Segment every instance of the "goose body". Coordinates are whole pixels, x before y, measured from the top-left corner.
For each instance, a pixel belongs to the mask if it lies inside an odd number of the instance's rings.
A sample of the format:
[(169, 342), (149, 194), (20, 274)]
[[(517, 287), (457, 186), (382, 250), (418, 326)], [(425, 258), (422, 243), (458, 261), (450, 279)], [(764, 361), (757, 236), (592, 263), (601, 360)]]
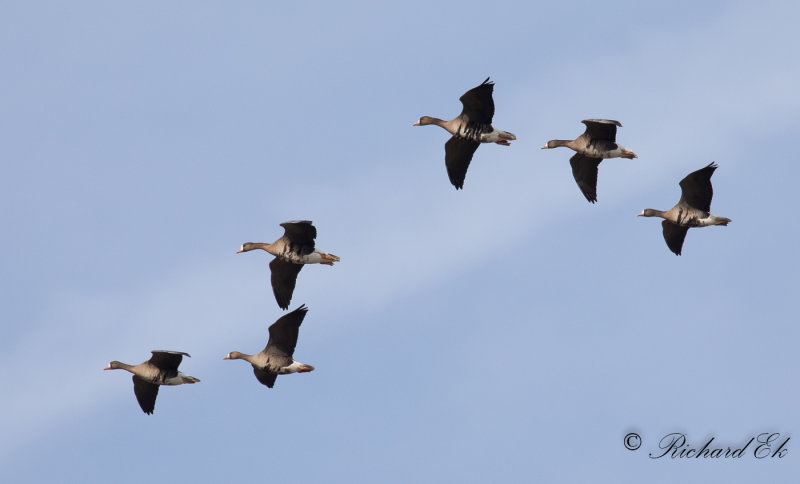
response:
[(251, 355), (235, 351), (231, 352), (222, 359), (243, 359), (252, 365), (254, 373), (259, 382), (272, 389), (278, 375), (309, 372), (314, 370), (313, 366), (304, 364), (294, 360), (293, 356), (299, 333), (299, 328), (303, 321), (308, 309), (302, 304), (299, 308), (281, 317), (269, 327), (269, 337), (267, 345), (261, 352)]
[(271, 278), (271, 283), (276, 300), (281, 309), (287, 309), (290, 303), (296, 283), (297, 276), (304, 264), (318, 264), (331, 265), (341, 260), (337, 256), (315, 249), (315, 240), (317, 232), (311, 221), (291, 221), (279, 224), (284, 228), (285, 232), (283, 236), (272, 243), (257, 243), (249, 242), (242, 244), (237, 253), (247, 252), (256, 249), (264, 250), (276, 257), (270, 262)]
[(593, 204), (598, 200), (596, 191), (598, 168), (603, 159), (620, 157), (630, 159), (638, 157), (635, 153), (616, 143), (616, 128), (622, 126), (619, 121), (602, 119), (587, 119), (582, 121), (586, 126), (585, 133), (573, 140), (550, 140), (541, 149), (550, 149), (558, 147), (567, 147), (577, 152), (570, 159), (573, 176), (581, 191), (587, 200)]
[(131, 365), (117, 361), (112, 361), (103, 370), (122, 369), (133, 373), (134, 392), (141, 409), (147, 414), (152, 414), (160, 385), (169, 385), (192, 384), (201, 380), (178, 371), (183, 356), (191, 356), (187, 353), (174, 351), (154, 350), (150, 359), (137, 365)]
[(689, 228), (696, 227), (703, 227), (715, 225), (727, 226), (731, 219), (715, 215), (710, 213), (710, 206), (713, 195), (713, 188), (711, 182), (711, 177), (718, 166), (713, 162), (703, 168), (691, 173), (681, 180), (680, 185), (682, 192), (679, 202), (669, 210), (663, 211), (648, 208), (642, 211), (638, 216), (663, 218), (662, 231), (665, 242), (671, 251), (677, 255), (681, 255), (684, 240)]
[(497, 129), (491, 125), (495, 109), (492, 95), (494, 83), (487, 78), (482, 84), (466, 92), (460, 99), (463, 106), (461, 114), (455, 118), (448, 121), (429, 116), (422, 116), (413, 126), (437, 125), (449, 132), (453, 136), (445, 143), (445, 161), (449, 179), (456, 189), (462, 189), (468, 167), (475, 152), (481, 143), (494, 143), (509, 146), (511, 140), (515, 140), (516, 136), (512, 133)]

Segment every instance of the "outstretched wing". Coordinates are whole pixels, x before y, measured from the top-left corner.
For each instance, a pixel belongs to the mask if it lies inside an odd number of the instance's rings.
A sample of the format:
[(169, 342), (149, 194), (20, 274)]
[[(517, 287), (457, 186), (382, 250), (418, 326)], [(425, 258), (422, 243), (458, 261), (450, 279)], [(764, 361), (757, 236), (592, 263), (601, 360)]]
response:
[(472, 158), (480, 143), (455, 136), (452, 136), (445, 144), (445, 159), (448, 175), (451, 182), (457, 189), (462, 189), (467, 171)]
[(258, 381), (269, 388), (273, 388), (275, 382), (278, 375), (275, 373), (260, 369), (254, 366), (253, 369), (255, 375)]
[(616, 131), (617, 126), (621, 127), (622, 126), (620, 122), (615, 120), (595, 119), (586, 119), (581, 122), (586, 125), (586, 130), (584, 134), (588, 136), (592, 140), (601, 140), (610, 141), (615, 143)]
[(149, 360), (150, 363), (158, 368), (168, 375), (176, 375), (183, 356), (191, 357), (188, 353), (175, 351), (163, 350), (153, 350), (151, 358)]
[(682, 247), (685, 238), (688, 231), (688, 227), (683, 227), (666, 220), (662, 221), (662, 223), (664, 240), (671, 251), (679, 256), (681, 255)]
[(585, 156), (579, 153), (577, 153), (570, 158), (570, 162), (572, 169), (573, 176), (582, 193), (589, 202), (594, 203), (597, 201), (597, 194), (596, 190), (598, 171), (598, 165), (602, 162), (602, 158), (593, 158)]
[(299, 328), (307, 314), (308, 308), (302, 304), (299, 308), (281, 317), (269, 327), (269, 339), (264, 352), (270, 355), (291, 358), (295, 349), (299, 333)]
[(711, 177), (718, 166), (713, 162), (703, 168), (691, 173), (681, 180), (680, 185), (682, 191), (682, 195), (679, 203), (683, 203), (687, 204), (691, 207), (707, 213), (710, 212), (710, 206), (713, 195), (713, 190), (711, 182)]
[(290, 251), (303, 255), (308, 255), (314, 251), (317, 232), (311, 221), (290, 221), (279, 224), (286, 230), (283, 237), (286, 240)]
[(471, 123), (484, 124), (488, 125), (491, 124), (495, 109), (492, 95), (494, 83), (487, 79), (480, 85), (468, 91), (459, 98), (463, 106), (461, 116), (466, 116)]
[(159, 389), (159, 385), (147, 382), (135, 375), (133, 376), (134, 392), (141, 409), (147, 414), (151, 414), (153, 413), (156, 400)]
[(276, 300), (281, 309), (288, 309), (295, 288), (297, 276), (304, 264), (297, 264), (283, 260), (277, 256), (269, 264), (271, 272), (271, 283)]

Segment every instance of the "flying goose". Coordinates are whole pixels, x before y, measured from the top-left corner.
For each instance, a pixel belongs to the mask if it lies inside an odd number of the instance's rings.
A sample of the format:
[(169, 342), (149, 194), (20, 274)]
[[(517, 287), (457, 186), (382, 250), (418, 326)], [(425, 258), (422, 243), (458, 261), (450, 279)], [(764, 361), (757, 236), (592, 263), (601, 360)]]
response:
[(445, 159), (448, 175), (451, 182), (457, 189), (462, 189), (467, 170), (475, 151), (481, 143), (494, 143), (509, 146), (509, 140), (516, 140), (516, 136), (512, 133), (496, 129), (491, 124), (495, 109), (492, 95), (494, 83), (487, 78), (482, 84), (468, 91), (460, 97), (463, 108), (461, 114), (452, 120), (448, 121), (429, 116), (423, 116), (412, 126), (421, 126), (434, 124), (443, 128), (453, 135), (445, 144)]
[(134, 392), (141, 409), (147, 414), (152, 414), (160, 385), (168, 385), (193, 384), (201, 380), (178, 371), (183, 356), (191, 356), (187, 353), (174, 351), (154, 350), (150, 359), (137, 365), (131, 365), (116, 361), (112, 361), (103, 370), (122, 369), (133, 373)]
[(587, 119), (580, 122), (586, 125), (586, 129), (584, 133), (574, 140), (550, 140), (541, 149), (548, 149), (565, 146), (577, 152), (570, 159), (573, 175), (581, 191), (589, 202), (594, 203), (598, 200), (596, 189), (597, 183), (598, 167), (603, 159), (619, 157), (632, 159), (638, 157), (635, 153), (621, 146), (616, 143), (616, 126), (622, 127), (621, 123), (615, 120), (595, 119)]
[(682, 193), (680, 200), (674, 207), (667, 211), (663, 211), (647, 208), (636, 216), (659, 217), (666, 219), (662, 222), (663, 236), (667, 245), (672, 252), (680, 256), (684, 240), (689, 228), (716, 225), (727, 226), (731, 219), (710, 214), (710, 208), (713, 192), (711, 177), (718, 166), (713, 162), (705, 167), (691, 173), (681, 180), (680, 185)]
[(339, 257), (315, 249), (315, 240), (317, 232), (311, 221), (290, 221), (279, 224), (285, 229), (284, 235), (271, 244), (246, 242), (237, 250), (237, 254), (256, 249), (262, 249), (276, 257), (269, 264), (271, 272), (271, 283), (276, 300), (281, 309), (288, 309), (296, 283), (297, 276), (304, 264), (311, 264), (318, 263), (332, 266), (334, 262), (340, 261)]
[(258, 381), (269, 388), (273, 388), (276, 379), (279, 374), (301, 373), (313, 371), (315, 367), (295, 361), (292, 357), (297, 343), (299, 330), (308, 310), (305, 305), (301, 305), (299, 308), (281, 317), (269, 327), (269, 338), (266, 347), (259, 353), (251, 355), (233, 351), (224, 357), (223, 360), (236, 359), (243, 359), (251, 364), (255, 375)]

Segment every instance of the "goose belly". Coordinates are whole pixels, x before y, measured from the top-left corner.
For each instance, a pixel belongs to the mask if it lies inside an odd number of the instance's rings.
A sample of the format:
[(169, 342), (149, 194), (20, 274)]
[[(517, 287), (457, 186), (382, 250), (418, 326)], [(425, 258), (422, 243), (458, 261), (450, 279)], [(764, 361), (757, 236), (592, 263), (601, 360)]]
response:
[(623, 153), (623, 149), (619, 145), (615, 148), (606, 150), (599, 149), (593, 146), (590, 146), (580, 152), (587, 157), (596, 158), (600, 158), (604, 159), (611, 158), (621, 157)]
[(319, 263), (322, 261), (322, 257), (320, 253), (316, 250), (310, 254), (302, 255), (295, 252), (286, 251), (280, 255), (281, 258), (290, 262), (298, 264), (310, 264)]
[(315, 251), (310, 254), (304, 255), (299, 257), (299, 263), (305, 264), (309, 264), (320, 263), (322, 260), (322, 255), (317, 251)]
[(289, 374), (298, 372), (300, 367), (302, 364), (296, 361), (292, 361), (290, 365), (279, 368), (277, 371), (278, 374)]
[(493, 128), (491, 132), (480, 134), (480, 142), (485, 143), (495, 143), (501, 141), (515, 140), (517, 138), (511, 133), (507, 132)]
[(164, 379), (161, 383), (163, 385), (179, 385), (184, 383), (184, 381), (182, 377), (182, 375), (179, 371), (178, 375), (176, 375), (172, 377)]
[(715, 220), (714, 216), (709, 214), (705, 214), (699, 211), (694, 212), (690, 211), (689, 212), (679, 211), (676, 222), (678, 226), (689, 227), (703, 227), (713, 225)]
[(715, 225), (720, 225), (720, 221), (724, 218), (711, 214), (710, 213), (707, 217), (695, 219), (694, 223), (695, 223), (694, 227), (703, 227)]

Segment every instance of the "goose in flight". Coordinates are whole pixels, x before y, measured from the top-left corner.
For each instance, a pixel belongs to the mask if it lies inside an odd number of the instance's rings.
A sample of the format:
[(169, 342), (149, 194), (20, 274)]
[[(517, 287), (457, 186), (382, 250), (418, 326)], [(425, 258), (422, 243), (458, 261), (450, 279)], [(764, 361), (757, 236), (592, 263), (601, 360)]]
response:
[(278, 375), (284, 374), (310, 372), (314, 370), (313, 366), (294, 361), (293, 356), (297, 341), (300, 327), (308, 310), (304, 304), (295, 310), (284, 315), (269, 327), (269, 337), (267, 345), (261, 352), (251, 355), (235, 351), (231, 352), (222, 359), (228, 360), (233, 359), (243, 359), (251, 364), (255, 375), (258, 381), (269, 388), (273, 387)]
[(586, 126), (585, 132), (574, 140), (550, 140), (541, 149), (550, 149), (565, 146), (577, 152), (570, 159), (573, 176), (581, 191), (588, 201), (594, 204), (597, 200), (597, 183), (598, 167), (603, 159), (619, 157), (632, 159), (638, 157), (635, 153), (616, 143), (616, 128), (622, 126), (619, 121), (602, 119), (587, 119), (582, 121)]
[(462, 189), (467, 171), (473, 155), (481, 143), (494, 143), (509, 146), (509, 140), (516, 140), (516, 136), (512, 133), (496, 129), (491, 124), (495, 109), (492, 95), (494, 84), (487, 78), (483, 83), (467, 92), (459, 98), (464, 108), (460, 115), (449, 121), (429, 116), (423, 116), (412, 126), (438, 125), (453, 135), (445, 144), (445, 160), (449, 179), (456, 189)]
[(662, 225), (664, 239), (670, 250), (677, 255), (681, 255), (683, 243), (689, 228), (716, 225), (727, 226), (731, 219), (710, 214), (710, 206), (713, 195), (711, 177), (718, 166), (713, 162), (704, 168), (694, 171), (681, 180), (680, 185), (682, 193), (680, 200), (674, 207), (666, 211), (651, 209), (644, 209), (638, 216), (663, 218)]
[(247, 252), (256, 249), (262, 249), (276, 257), (269, 264), (271, 272), (271, 283), (276, 300), (281, 309), (288, 309), (296, 283), (297, 276), (304, 264), (313, 264), (317, 263), (332, 266), (334, 262), (340, 261), (340, 257), (314, 249), (317, 232), (311, 221), (290, 221), (279, 224), (284, 228), (285, 232), (283, 236), (272, 243), (262, 243), (246, 242), (238, 249), (237, 253)]
[(137, 365), (131, 365), (117, 361), (112, 361), (103, 370), (122, 369), (133, 373), (134, 392), (141, 409), (147, 414), (152, 414), (160, 385), (169, 385), (192, 384), (201, 380), (178, 371), (183, 356), (191, 356), (187, 353), (175, 351), (153, 350), (150, 359)]

